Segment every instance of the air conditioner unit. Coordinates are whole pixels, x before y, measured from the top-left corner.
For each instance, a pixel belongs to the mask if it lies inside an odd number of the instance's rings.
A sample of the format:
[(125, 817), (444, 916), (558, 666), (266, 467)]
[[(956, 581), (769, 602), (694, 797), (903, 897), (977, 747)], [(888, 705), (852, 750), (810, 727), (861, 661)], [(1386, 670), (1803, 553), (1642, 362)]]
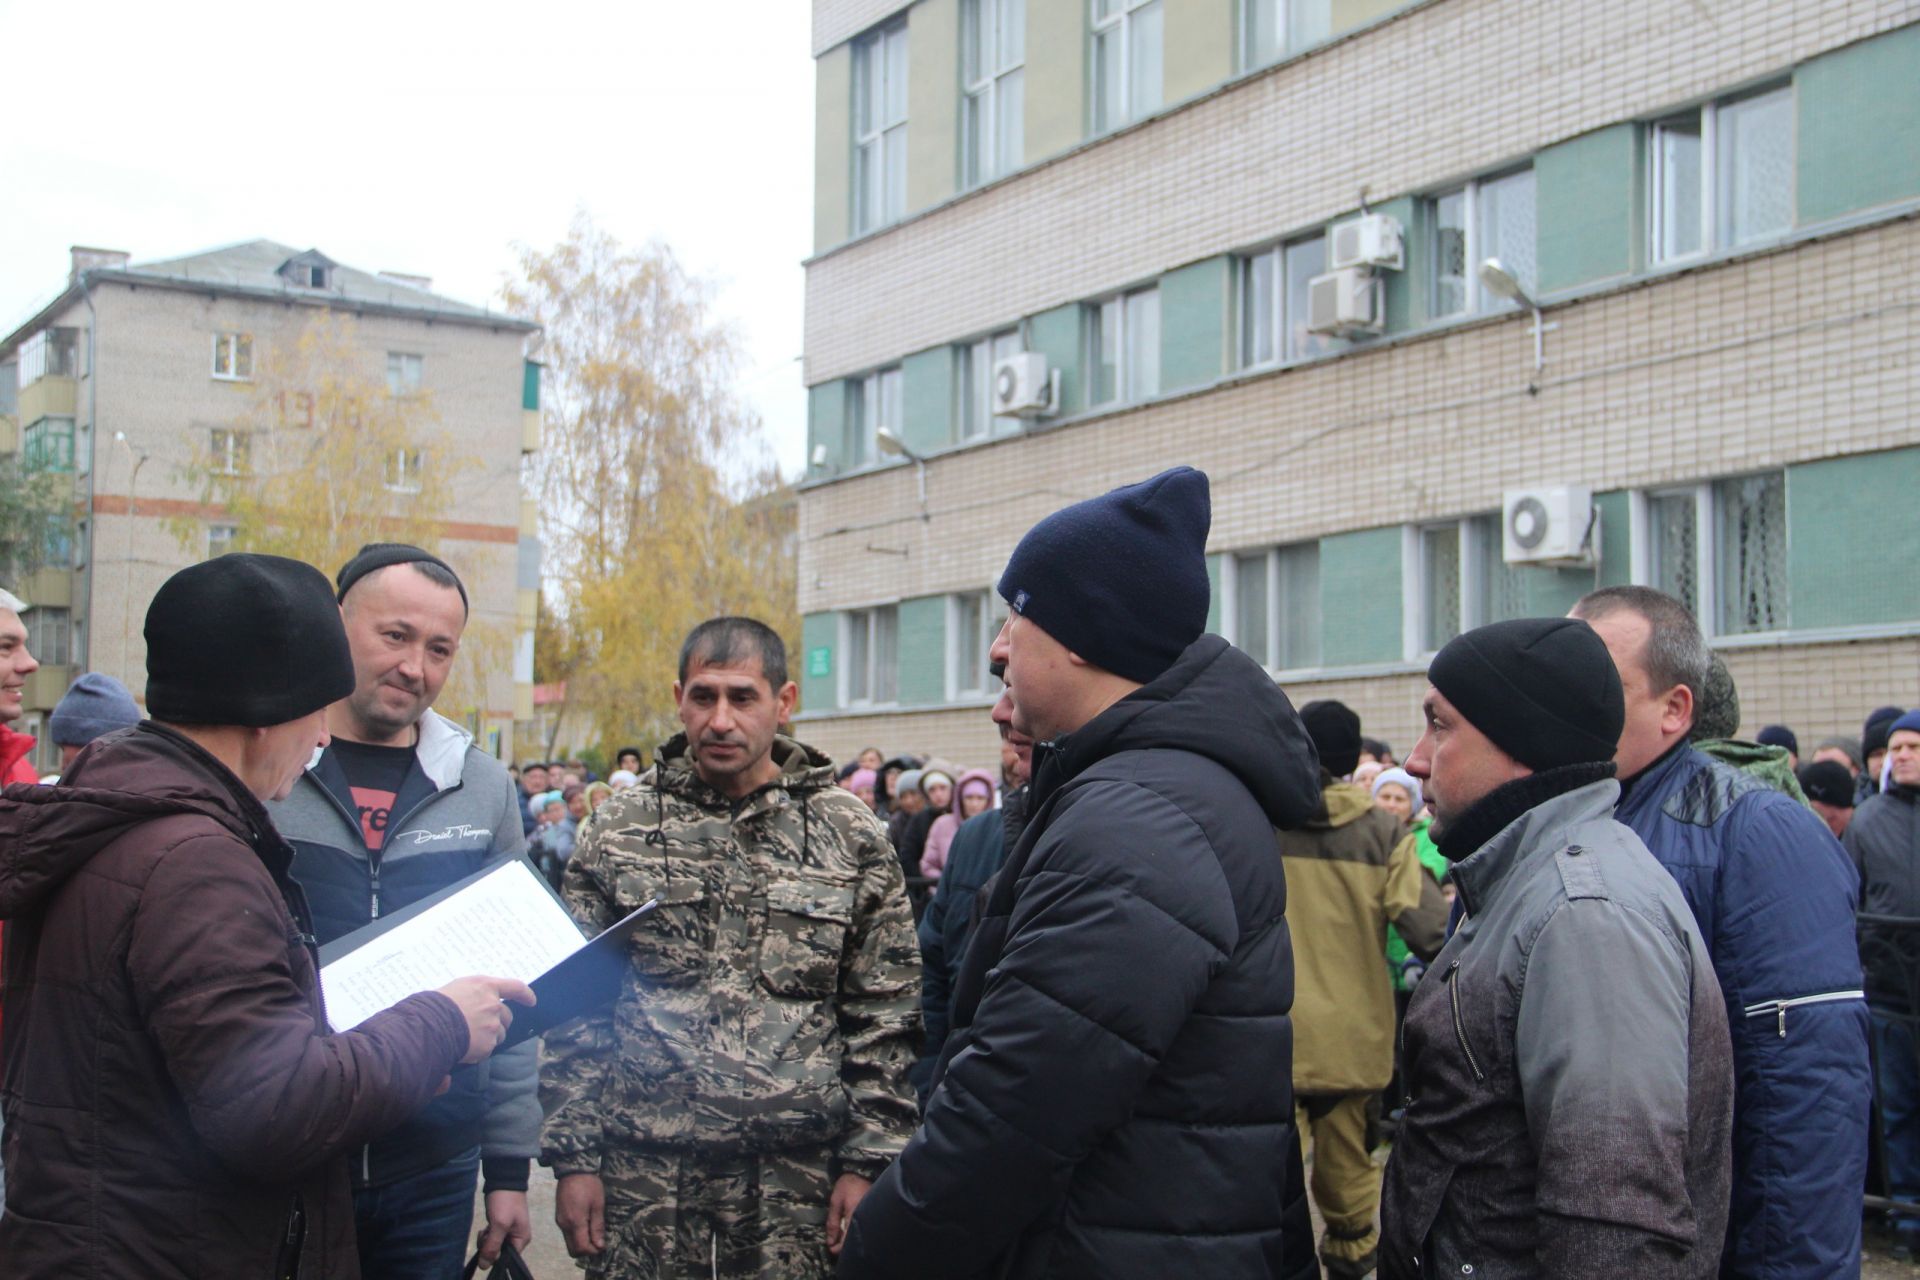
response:
[(1308, 329), (1313, 333), (1346, 337), (1380, 333), (1384, 327), (1384, 299), (1382, 282), (1364, 269), (1351, 267), (1314, 277), (1309, 282)]
[(1589, 489), (1580, 486), (1558, 485), (1506, 491), (1502, 496), (1503, 558), (1508, 564), (1544, 564), (1592, 566), (1598, 542), (1597, 516)]
[(1403, 229), (1398, 220), (1384, 214), (1370, 213), (1332, 225), (1330, 233), (1330, 266), (1335, 270), (1356, 267), (1382, 268), (1396, 270), (1404, 269)]
[(1040, 417), (1056, 413), (1059, 401), (1059, 371), (1050, 371), (1044, 353), (1021, 352), (1001, 359), (994, 364), (991, 388), (992, 413), (996, 416)]

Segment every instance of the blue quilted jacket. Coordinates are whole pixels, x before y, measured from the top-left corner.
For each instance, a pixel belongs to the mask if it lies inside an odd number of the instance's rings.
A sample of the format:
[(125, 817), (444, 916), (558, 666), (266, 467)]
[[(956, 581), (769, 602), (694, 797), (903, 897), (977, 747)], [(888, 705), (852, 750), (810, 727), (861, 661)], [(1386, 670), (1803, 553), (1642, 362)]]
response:
[(1858, 874), (1837, 840), (1809, 809), (1751, 777), (1682, 744), (1631, 782), (1616, 812), (1677, 880), (1709, 947), (1732, 1027), (1736, 1082), (1732, 1205), (1721, 1275), (1782, 1280), (1859, 1274), (1861, 1210), (1871, 1099), (1867, 1012), (1855, 932)]

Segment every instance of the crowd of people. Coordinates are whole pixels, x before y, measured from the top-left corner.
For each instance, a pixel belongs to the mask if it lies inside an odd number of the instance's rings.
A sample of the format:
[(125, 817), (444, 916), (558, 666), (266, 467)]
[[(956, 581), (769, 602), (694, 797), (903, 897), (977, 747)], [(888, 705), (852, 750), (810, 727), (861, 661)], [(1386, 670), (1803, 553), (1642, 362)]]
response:
[[(1876, 707), (1858, 739), (1828, 738), (1805, 760), (1783, 725), (1742, 741), (1737, 687), (1680, 602), (1644, 586), (1596, 589), (1567, 615), (1479, 626), (1443, 646), (1428, 666), (1419, 741), (1400, 759), (1340, 700), (1293, 703), (1256, 662), (1206, 630), (1208, 479), (1179, 468), (1051, 514), (1016, 545), (998, 586), (1011, 615), (991, 646), (1001, 758), (992, 769), (873, 747), (839, 763), (792, 735), (796, 693), (780, 636), (753, 618), (715, 617), (684, 638), (672, 692), (683, 731), (651, 753), (623, 748), (604, 781), (578, 760), (503, 766), (433, 709), (468, 619), (459, 576), (419, 547), (370, 545), (333, 576), (276, 556), (224, 555), (169, 578), (148, 610), (145, 717), (126, 689), (88, 675), (53, 715), (61, 775), (23, 773), (18, 686), (34, 668), (15, 598), (0, 596), (0, 1149), (6, 1177), (0, 1248), (8, 1273), (447, 1280), (530, 1240), (529, 1163), (556, 1175), (555, 1228), (591, 1277), (1132, 1277), (1837, 1276), (1858, 1273), (1871, 1150), (1901, 1250), (1920, 1250), (1920, 711)], [(614, 1002), (509, 1048), (508, 1030), (535, 993), (514, 977), (474, 975), (408, 997), (353, 1028), (329, 1025), (318, 981), (318, 948), (517, 856), (544, 870), (587, 937), (638, 912)]]

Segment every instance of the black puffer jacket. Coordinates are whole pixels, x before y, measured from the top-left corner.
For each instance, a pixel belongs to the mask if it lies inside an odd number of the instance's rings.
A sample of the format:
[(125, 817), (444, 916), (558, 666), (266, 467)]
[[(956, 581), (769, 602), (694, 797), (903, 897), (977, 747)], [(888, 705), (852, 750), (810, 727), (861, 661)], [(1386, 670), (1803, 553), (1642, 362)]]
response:
[(991, 891), (956, 984), (953, 1025), (923, 1126), (859, 1206), (840, 1265), (841, 1276), (876, 1277), (1239, 1278), (1313, 1274), (1305, 1201), (1286, 1166), (1294, 1144), (1290, 1087), (1292, 971), (1283, 875), (1272, 827), (1299, 825), (1319, 805), (1318, 759), (1287, 699), (1253, 661), (1214, 636), (1202, 636), (1167, 673), (1069, 736), (1036, 749), (1031, 821)]

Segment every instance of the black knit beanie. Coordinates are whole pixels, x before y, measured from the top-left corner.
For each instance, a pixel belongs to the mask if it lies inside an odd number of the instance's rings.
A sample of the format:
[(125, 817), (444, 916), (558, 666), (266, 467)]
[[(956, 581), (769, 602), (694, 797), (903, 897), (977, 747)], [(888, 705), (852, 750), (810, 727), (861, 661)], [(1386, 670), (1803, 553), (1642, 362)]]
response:
[(1513, 620), (1486, 625), (1458, 636), (1439, 651), (1429, 667), (1428, 680), (1466, 720), (1517, 761), (1537, 772), (1568, 765), (1612, 761), (1624, 724), (1624, 700), (1618, 673), (1606, 646), (1584, 620), (1562, 618)]
[(169, 577), (153, 598), (144, 626), (147, 649), (147, 708), (153, 719), (172, 723), (264, 727), (294, 721), (346, 697), (355, 687), (354, 669), (337, 602), (323, 573), (302, 562), (272, 555), (233, 553), (191, 566)]
[(1363, 743), (1360, 717), (1344, 704), (1334, 700), (1316, 700), (1300, 707), (1298, 714), (1315, 748), (1322, 766), (1335, 777), (1344, 777), (1352, 773), (1357, 766)]
[(471, 609), (463, 582), (455, 571), (441, 559), (416, 546), (394, 543), (373, 543), (364, 545), (340, 570), (336, 578), (336, 600), (343, 602), (348, 591), (361, 579), (378, 570), (398, 564), (426, 564), (435, 566), (451, 577), (466, 609)]
[(1184, 466), (1057, 511), (1034, 526), (1019, 542), (997, 587), (1013, 612), (1030, 619), (1066, 648), (1106, 671), (1143, 684), (1161, 676), (1204, 631), (1211, 594), (1204, 551), (1211, 520), (1209, 486), (1206, 474)]

